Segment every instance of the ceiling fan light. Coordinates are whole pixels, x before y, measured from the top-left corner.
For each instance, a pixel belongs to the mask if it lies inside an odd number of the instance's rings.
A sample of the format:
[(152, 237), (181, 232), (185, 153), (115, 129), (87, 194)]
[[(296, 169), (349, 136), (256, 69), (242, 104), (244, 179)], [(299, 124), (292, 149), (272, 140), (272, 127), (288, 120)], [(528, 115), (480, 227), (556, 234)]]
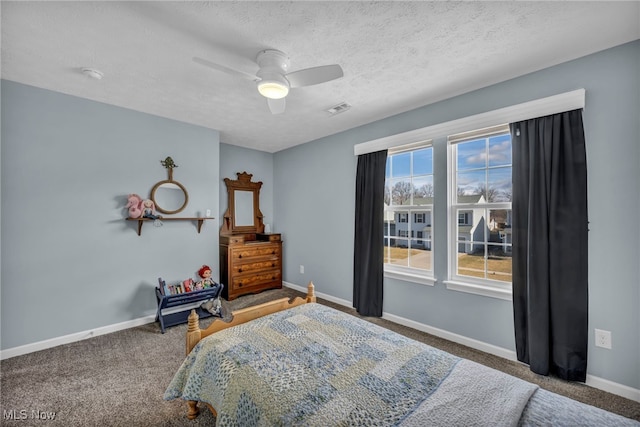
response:
[(258, 90), (261, 95), (267, 98), (274, 99), (280, 99), (286, 97), (289, 91), (289, 87), (285, 84), (277, 81), (269, 80), (261, 80), (258, 84)]

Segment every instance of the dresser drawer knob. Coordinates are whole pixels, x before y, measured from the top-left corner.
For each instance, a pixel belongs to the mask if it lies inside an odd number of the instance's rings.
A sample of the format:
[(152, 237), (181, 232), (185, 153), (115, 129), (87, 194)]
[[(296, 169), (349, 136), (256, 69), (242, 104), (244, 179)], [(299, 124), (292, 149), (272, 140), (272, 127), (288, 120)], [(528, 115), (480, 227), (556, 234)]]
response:
[(240, 254), (239, 253), (238, 258), (242, 258), (242, 254)]
[(238, 272), (241, 273), (242, 271), (241, 267), (239, 270), (238, 268)]
[(275, 267), (275, 263), (271, 263), (273, 264), (270, 266)]

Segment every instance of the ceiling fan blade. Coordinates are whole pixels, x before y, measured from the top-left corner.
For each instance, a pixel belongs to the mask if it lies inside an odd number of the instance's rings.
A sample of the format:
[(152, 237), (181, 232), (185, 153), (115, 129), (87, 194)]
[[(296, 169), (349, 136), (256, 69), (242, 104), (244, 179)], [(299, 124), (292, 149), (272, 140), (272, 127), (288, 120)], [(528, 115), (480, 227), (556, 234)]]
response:
[(239, 76), (252, 81), (256, 81), (261, 80), (257, 76), (241, 71), (230, 68), (210, 61), (202, 58), (197, 57), (193, 57), (193, 61), (197, 63), (208, 67), (237, 77)]
[(300, 70), (286, 74), (285, 76), (289, 82), (292, 88), (313, 85), (330, 81), (344, 76), (343, 71), (340, 65), (334, 64), (333, 65), (319, 66)]
[(269, 108), (272, 114), (280, 114), (284, 112), (285, 110), (286, 103), (285, 98), (275, 99), (267, 98)]

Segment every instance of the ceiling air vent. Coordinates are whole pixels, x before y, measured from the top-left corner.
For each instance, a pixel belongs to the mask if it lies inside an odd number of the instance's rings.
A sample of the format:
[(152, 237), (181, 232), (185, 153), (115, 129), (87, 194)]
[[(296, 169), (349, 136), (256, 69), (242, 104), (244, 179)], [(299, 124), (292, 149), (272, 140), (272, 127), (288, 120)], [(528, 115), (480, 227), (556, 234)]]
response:
[(335, 115), (346, 111), (350, 109), (351, 105), (345, 102), (341, 102), (343, 103), (338, 104), (327, 110), (331, 115)]

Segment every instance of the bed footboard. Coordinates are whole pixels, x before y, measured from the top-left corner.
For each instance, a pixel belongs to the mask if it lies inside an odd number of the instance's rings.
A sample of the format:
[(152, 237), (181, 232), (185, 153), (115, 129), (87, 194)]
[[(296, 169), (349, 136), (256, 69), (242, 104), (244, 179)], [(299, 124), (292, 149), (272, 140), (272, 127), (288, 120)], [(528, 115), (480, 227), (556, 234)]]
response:
[(238, 310), (232, 312), (232, 319), (229, 323), (216, 318), (205, 330), (200, 329), (198, 316), (196, 310), (192, 310), (188, 318), (188, 324), (186, 340), (186, 354), (188, 355), (198, 342), (203, 338), (214, 333), (239, 324), (245, 323), (254, 319), (290, 308), (307, 303), (316, 302), (313, 282), (309, 282), (307, 289), (307, 293), (306, 298), (297, 297), (290, 301), (288, 297), (268, 302), (258, 305)]

